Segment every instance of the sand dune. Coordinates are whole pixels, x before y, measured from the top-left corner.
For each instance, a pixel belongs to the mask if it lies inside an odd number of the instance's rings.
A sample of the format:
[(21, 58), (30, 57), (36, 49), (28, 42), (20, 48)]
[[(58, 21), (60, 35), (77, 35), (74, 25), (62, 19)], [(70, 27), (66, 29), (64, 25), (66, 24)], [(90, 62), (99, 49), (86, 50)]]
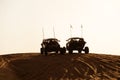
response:
[(120, 80), (120, 56), (107, 55), (93, 54), (70, 54), (61, 55), (51, 54), (47, 56), (41, 55), (38, 53), (31, 53), (29, 54), (22, 54), (6, 55), (0, 56), (0, 80)]

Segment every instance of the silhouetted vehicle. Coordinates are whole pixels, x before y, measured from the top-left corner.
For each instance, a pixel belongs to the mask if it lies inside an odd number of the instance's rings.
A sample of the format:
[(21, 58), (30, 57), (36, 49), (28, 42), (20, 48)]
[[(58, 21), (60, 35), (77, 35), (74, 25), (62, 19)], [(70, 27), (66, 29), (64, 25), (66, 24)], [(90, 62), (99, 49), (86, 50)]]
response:
[(50, 52), (54, 52), (58, 53), (60, 51), (61, 54), (65, 53), (65, 49), (64, 48), (60, 48), (59, 40), (55, 38), (50, 38), (48, 39), (44, 39), (42, 43), (41, 44), (42, 48), (41, 49), (41, 54), (43, 54), (47, 55), (49, 51)]
[(68, 38), (70, 39), (66, 40), (67, 41), (66, 45), (66, 49), (70, 52), (68, 53), (73, 53), (73, 50), (78, 50), (79, 53), (81, 53), (81, 51), (84, 51), (86, 54), (89, 53), (89, 48), (87, 47), (84, 48), (84, 47), (86, 43), (83, 38), (75, 37), (71, 37), (73, 38)]

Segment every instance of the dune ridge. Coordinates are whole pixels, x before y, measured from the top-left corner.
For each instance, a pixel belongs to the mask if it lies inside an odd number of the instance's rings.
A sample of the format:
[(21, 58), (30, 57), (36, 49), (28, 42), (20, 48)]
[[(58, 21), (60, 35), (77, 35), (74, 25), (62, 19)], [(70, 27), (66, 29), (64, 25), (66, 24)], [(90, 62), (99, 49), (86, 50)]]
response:
[(120, 78), (120, 56), (111, 55), (97, 54), (67, 54), (63, 55), (57, 54), (50, 54), (47, 56), (41, 55), (38, 53), (28, 53), (26, 54), (22, 54), (6, 55), (0, 56), (0, 80), (119, 80)]

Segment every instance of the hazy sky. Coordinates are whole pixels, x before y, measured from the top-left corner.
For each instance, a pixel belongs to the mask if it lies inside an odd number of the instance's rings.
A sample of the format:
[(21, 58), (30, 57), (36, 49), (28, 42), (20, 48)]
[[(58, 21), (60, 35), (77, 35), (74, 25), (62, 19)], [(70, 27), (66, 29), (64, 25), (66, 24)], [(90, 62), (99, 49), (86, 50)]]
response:
[(60, 44), (62, 45), (60, 46), (65, 46), (66, 41), (70, 36), (70, 25), (72, 25), (72, 36), (80, 36), (81, 34), (81, 29), (80, 27), (82, 23), (83, 27), (83, 36), (85, 40), (88, 43), (85, 45), (89, 46), (91, 54), (92, 53), (115, 54), (120, 54), (120, 0), (0, 0), (0, 54), (10, 53), (31, 52), (39, 52), (40, 45), (42, 41), (43, 36), (42, 31), (42, 27), (44, 27), (45, 36), (43, 37), (48, 38), (53, 37), (53, 25), (56, 33), (56, 38), (60, 39), (61, 40)]

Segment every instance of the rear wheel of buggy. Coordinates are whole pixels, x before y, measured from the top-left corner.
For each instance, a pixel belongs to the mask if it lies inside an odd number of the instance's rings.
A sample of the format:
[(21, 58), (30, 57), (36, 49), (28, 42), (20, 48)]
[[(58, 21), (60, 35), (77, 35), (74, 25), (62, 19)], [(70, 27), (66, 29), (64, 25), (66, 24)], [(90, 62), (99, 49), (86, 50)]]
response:
[(58, 53), (58, 50), (55, 52)]
[(47, 57), (48, 53), (47, 50), (45, 50), (45, 54)]
[(88, 54), (89, 52), (89, 48), (87, 47), (86, 46), (84, 52), (85, 50), (85, 54)]
[(73, 50), (69, 50), (69, 54), (72, 54), (73, 52)]
[(79, 53), (81, 53), (81, 50), (78, 50)]
[(65, 47), (62, 48), (63, 50), (64, 55), (66, 52), (66, 48)]
[(40, 53), (43, 54), (43, 48), (40, 48)]
[(66, 50), (66, 48), (64, 47), (62, 48), (60, 48), (60, 54), (65, 54)]

